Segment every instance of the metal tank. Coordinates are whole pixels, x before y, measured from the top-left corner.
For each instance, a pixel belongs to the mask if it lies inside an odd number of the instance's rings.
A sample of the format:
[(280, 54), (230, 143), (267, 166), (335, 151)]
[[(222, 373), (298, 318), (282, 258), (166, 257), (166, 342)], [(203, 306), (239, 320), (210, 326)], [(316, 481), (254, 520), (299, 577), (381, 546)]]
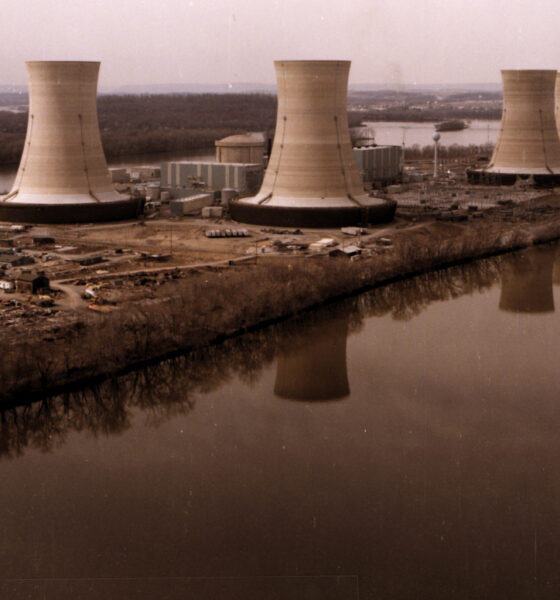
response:
[(396, 204), (367, 195), (364, 188), (352, 151), (348, 126), (346, 99), (350, 61), (298, 61), (275, 61), (278, 90), (278, 110), (274, 143), (261, 189), (256, 196), (232, 202), (230, 208), (233, 219), (252, 223), (291, 226), (337, 226), (370, 222), (382, 222), (392, 220)]
[(514, 184), (518, 177), (527, 178), (532, 177), (536, 184), (555, 184), (560, 182), (560, 141), (555, 118), (555, 90), (557, 74), (555, 70), (502, 70), (503, 90), (503, 109), (500, 134), (489, 165), (483, 169), (469, 169), (467, 173), (472, 183)]
[(136, 216), (141, 209), (139, 201), (118, 193), (113, 186), (101, 143), (98, 123), (96, 99), (99, 62), (64, 61), (36, 61), (26, 63), (28, 75), (30, 104), (27, 131), (23, 153), (13, 187), (8, 195), (0, 199), (0, 219), (33, 222), (70, 222), (127, 218)]

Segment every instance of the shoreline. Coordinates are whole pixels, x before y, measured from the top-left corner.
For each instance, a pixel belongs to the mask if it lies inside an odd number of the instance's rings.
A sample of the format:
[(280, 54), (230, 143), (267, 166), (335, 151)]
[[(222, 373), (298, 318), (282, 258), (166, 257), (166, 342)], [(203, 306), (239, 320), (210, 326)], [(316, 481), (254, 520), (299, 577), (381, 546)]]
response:
[(381, 249), (354, 262), (345, 257), (307, 256), (258, 257), (257, 262), (197, 268), (160, 296), (129, 304), (114, 312), (103, 315), (86, 315), (76, 312), (63, 327), (46, 337), (47, 329), (40, 332), (46, 342), (37, 343), (34, 329), (28, 330), (25, 339), (10, 344), (0, 367), (3, 388), (0, 397), (3, 404), (23, 403), (104, 380), (168, 358), (185, 354), (263, 328), (324, 305), (427, 272), (560, 239), (560, 215), (544, 222), (488, 222), (484, 219), (472, 220), (464, 224), (452, 224), (433, 221), (417, 224), (413, 229), (394, 229), (392, 248)]

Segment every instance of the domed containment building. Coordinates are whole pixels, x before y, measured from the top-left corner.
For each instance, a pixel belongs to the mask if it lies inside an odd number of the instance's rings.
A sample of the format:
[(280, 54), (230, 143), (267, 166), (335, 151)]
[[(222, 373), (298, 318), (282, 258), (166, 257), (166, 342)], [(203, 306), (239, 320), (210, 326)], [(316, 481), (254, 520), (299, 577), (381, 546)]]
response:
[(500, 134), (489, 165), (481, 169), (468, 169), (467, 173), (470, 183), (506, 185), (514, 184), (518, 177), (524, 179), (533, 178), (535, 184), (546, 185), (555, 185), (560, 183), (560, 141), (555, 118), (555, 100), (556, 70), (503, 70), (502, 74), (503, 88), (503, 108)]
[(397, 204), (369, 196), (364, 190), (351, 147), (347, 116), (346, 96), (350, 61), (276, 61), (275, 65), (278, 89), (278, 110), (274, 143), (262, 186), (258, 195), (230, 203), (232, 219), (244, 222), (270, 225), (316, 227), (335, 227), (372, 222), (387, 222), (393, 218)]
[(47, 223), (113, 220), (136, 217), (141, 210), (141, 201), (119, 194), (113, 186), (102, 148), (98, 124), (96, 98), (99, 62), (58, 61), (54, 62), (27, 62), (30, 104), (27, 131), (23, 153), (13, 187), (8, 195), (0, 198), (0, 220)]
[(249, 134), (237, 134), (215, 141), (216, 151), (216, 161), (220, 163), (263, 164), (265, 152), (265, 140), (263, 135)]

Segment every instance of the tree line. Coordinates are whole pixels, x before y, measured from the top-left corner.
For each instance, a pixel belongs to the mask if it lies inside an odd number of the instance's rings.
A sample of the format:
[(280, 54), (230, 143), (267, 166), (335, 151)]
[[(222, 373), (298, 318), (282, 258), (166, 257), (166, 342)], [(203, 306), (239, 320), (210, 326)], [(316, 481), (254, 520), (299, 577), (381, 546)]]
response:
[[(103, 147), (108, 158), (125, 155), (135, 154), (197, 150), (213, 148), (215, 140), (233, 134), (251, 131), (266, 131), (272, 135), (276, 120), (277, 96), (266, 94), (147, 94), (143, 95), (103, 95), (98, 98), (98, 116)], [(494, 111), (483, 115), (475, 111), (460, 111), (456, 109), (441, 111), (434, 109), (420, 111), (393, 109), (374, 111), (359, 111), (349, 108), (348, 113), (349, 127), (355, 127), (366, 121), (380, 121), (384, 120), (409, 121), (440, 120), (450, 118), (500, 118)], [(0, 164), (18, 164), (21, 155), (27, 126), (27, 113), (15, 113), (0, 110)]]

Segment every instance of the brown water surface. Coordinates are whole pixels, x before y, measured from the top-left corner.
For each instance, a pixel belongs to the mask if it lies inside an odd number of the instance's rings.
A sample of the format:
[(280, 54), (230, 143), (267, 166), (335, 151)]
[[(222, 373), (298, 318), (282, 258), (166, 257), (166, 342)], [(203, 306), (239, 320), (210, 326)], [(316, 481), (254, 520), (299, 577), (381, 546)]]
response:
[(560, 353), (556, 246), (546, 246), (401, 282), (190, 356), (166, 362), (91, 389), (4, 411), (0, 423), (0, 598), (65, 599), (342, 599), (557, 598), (560, 593), (560, 371), (557, 364)]

